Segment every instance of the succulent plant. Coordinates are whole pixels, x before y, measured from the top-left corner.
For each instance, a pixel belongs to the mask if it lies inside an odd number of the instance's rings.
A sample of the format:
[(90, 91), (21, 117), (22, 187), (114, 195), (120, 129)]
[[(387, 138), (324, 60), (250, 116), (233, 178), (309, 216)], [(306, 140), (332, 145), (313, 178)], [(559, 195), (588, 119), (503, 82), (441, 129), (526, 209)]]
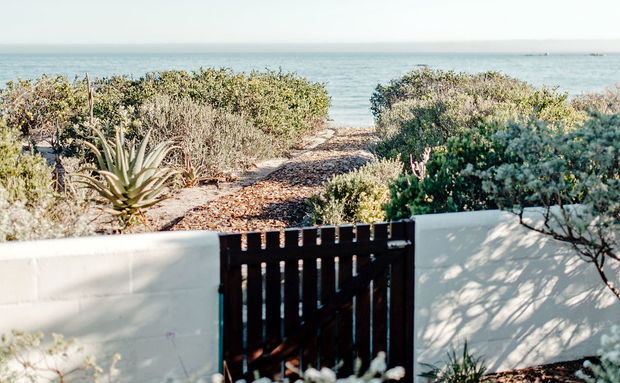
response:
[(78, 175), (86, 186), (95, 191), (102, 197), (104, 202), (112, 205), (112, 209), (105, 209), (120, 218), (123, 223), (127, 224), (143, 210), (167, 198), (161, 196), (164, 190), (171, 182), (177, 171), (161, 166), (163, 160), (174, 148), (170, 141), (162, 142), (154, 146), (151, 150), (147, 152), (147, 147), (150, 136), (150, 132), (144, 137), (137, 150), (134, 142), (126, 146), (124, 133), (118, 130), (114, 141), (108, 140), (99, 129), (94, 128), (97, 144), (101, 147), (101, 151), (94, 143), (85, 142), (86, 146), (94, 153), (97, 161), (97, 168), (89, 169), (93, 172), (94, 176), (82, 173)]

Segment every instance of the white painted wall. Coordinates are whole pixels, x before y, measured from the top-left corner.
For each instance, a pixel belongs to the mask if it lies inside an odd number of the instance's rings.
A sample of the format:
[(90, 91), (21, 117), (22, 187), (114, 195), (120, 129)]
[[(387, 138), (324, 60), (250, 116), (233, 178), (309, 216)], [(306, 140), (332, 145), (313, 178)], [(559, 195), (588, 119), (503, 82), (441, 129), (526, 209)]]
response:
[(184, 376), (181, 360), (188, 372), (208, 376), (218, 369), (218, 315), (219, 245), (217, 234), (212, 232), (178, 232), (80, 238), (0, 244), (0, 334), (15, 329), (62, 333), (69, 337), (78, 337), (88, 353), (96, 355), (102, 365), (115, 353), (123, 354), (118, 366), (122, 372), (120, 382), (162, 382), (167, 375)]
[[(620, 320), (620, 304), (601, 282), (593, 266), (580, 260), (568, 246), (520, 226), (515, 216), (507, 212), (493, 211), (481, 211), (415, 216), (416, 223), (415, 350), (416, 362), (435, 363), (445, 358), (445, 354), (450, 348), (467, 339), (473, 351), (484, 356), (491, 372), (579, 358), (594, 355), (599, 346), (601, 331)], [(418, 373), (425, 370), (417, 365)], [(609, 273), (617, 278), (617, 271)]]

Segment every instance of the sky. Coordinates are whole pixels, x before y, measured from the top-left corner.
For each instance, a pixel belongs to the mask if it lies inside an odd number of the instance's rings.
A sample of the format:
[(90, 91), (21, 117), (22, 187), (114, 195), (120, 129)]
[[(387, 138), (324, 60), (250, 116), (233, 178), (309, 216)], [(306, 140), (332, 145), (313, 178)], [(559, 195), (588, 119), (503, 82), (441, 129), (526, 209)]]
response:
[(347, 0), (53, 0), (0, 0), (0, 11), (3, 16), (0, 45), (15, 44), (350, 44), (384, 43), (401, 44), (417, 42), (500, 40), (570, 40), (574, 39), (609, 40), (605, 44), (620, 45), (620, 0)]

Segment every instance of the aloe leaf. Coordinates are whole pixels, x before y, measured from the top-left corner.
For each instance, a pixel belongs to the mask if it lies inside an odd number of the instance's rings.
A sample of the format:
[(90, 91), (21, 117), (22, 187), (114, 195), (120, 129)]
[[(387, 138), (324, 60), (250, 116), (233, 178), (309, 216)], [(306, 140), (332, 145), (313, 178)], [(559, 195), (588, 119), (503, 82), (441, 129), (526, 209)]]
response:
[(151, 130), (149, 130), (140, 145), (138, 151), (136, 158), (135, 165), (135, 169), (142, 169), (146, 148), (151, 135)]

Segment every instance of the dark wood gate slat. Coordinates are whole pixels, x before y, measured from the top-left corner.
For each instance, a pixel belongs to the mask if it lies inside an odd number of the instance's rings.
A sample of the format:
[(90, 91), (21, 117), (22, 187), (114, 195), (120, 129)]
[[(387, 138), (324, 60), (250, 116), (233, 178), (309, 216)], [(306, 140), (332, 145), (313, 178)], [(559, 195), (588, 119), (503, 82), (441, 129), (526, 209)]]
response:
[[(390, 285), (390, 337), (388, 359), (388, 364), (402, 366), (405, 362), (403, 338), (405, 340), (405, 315), (404, 310), (405, 288), (404, 261), (403, 257), (399, 257), (391, 266)], [(391, 226), (391, 234), (390, 238), (393, 240), (401, 240), (406, 239), (405, 222), (394, 222)]]
[[(280, 333), (281, 329), (281, 316), (280, 311), (281, 307), (280, 287), (281, 279), (279, 262), (267, 263), (266, 270), (266, 337), (267, 341), (266, 348), (268, 353), (275, 345), (280, 343), (281, 339)], [(266, 249), (271, 249), (280, 248), (280, 233), (277, 231), (271, 231), (266, 233)]]
[[(280, 247), (280, 232), (274, 231), (265, 233), (266, 245), (261, 250), (260, 233), (247, 233), (247, 249), (241, 249), (242, 234), (220, 234), (221, 254), (221, 280), (224, 299), (223, 312), (224, 326), (223, 331), (225, 371), (227, 380), (252, 377), (249, 373), (256, 371), (265, 376), (278, 378), (284, 360), (304, 369), (310, 367), (333, 367), (339, 362), (343, 362), (338, 371), (340, 377), (351, 373), (355, 357), (360, 357), (366, 367), (369, 360), (380, 351), (388, 351), (388, 366), (403, 365), (407, 372), (405, 383), (413, 380), (413, 324), (415, 263), (414, 258), (414, 226), (412, 221), (372, 225), (372, 240), (370, 225), (326, 227), (320, 229), (321, 239), (317, 244), (317, 228), (285, 230), (285, 245)], [(243, 323), (243, 300), (242, 269), (247, 267), (246, 298), (247, 322)], [(287, 371), (286, 378), (297, 379), (295, 375)], [(317, 263), (320, 258), (321, 265), (319, 282)], [(285, 275), (280, 275), (283, 262)]]
[[(387, 270), (373, 281), (373, 324), (372, 347), (372, 356), (375, 357), (381, 351), (387, 352), (387, 318)], [(388, 238), (388, 228), (389, 224), (385, 223), (373, 224), (373, 240), (380, 240)], [(379, 253), (374, 256), (381, 256)]]
[[(229, 373), (233, 381), (242, 375), (243, 371), (243, 339), (242, 288), (241, 267), (236, 267), (228, 268), (222, 267), (221, 281), (223, 281), (224, 301), (224, 322), (228, 324), (225, 326), (223, 335), (224, 349), (225, 376), (228, 380)], [(241, 248), (241, 234), (232, 234), (224, 237), (220, 237), (220, 246), (222, 250), (220, 261), (222, 266), (227, 265), (228, 261), (227, 257), (230, 251), (240, 252)]]
[[(281, 343), (281, 336), (280, 332), (281, 328), (281, 306), (280, 285), (281, 281), (280, 266), (280, 262), (271, 262), (266, 264), (265, 293), (265, 312), (266, 316), (265, 331), (265, 352), (268, 353), (272, 351), (275, 346)], [(280, 248), (280, 231), (268, 231), (266, 234), (266, 250)], [(268, 367), (261, 376), (273, 376), (277, 374), (281, 371), (281, 366), (275, 365)]]
[[(262, 355), (263, 351), (263, 328), (262, 307), (263, 303), (262, 298), (262, 273), (260, 264), (253, 264), (247, 266), (247, 284), (246, 293), (247, 317), (247, 347), (248, 363), (250, 363)], [(246, 234), (247, 236), (247, 248), (253, 250), (261, 247), (261, 232), (250, 232)]]
[[(353, 370), (353, 318), (352, 305), (348, 305), (340, 310), (338, 317), (339, 326), (338, 329), (338, 363), (342, 362), (339, 372), (345, 375), (350, 375)], [(339, 257), (338, 262), (338, 290), (344, 289), (345, 284), (352, 276), (352, 257)], [(353, 226), (349, 225), (344, 225), (339, 227), (338, 237), (338, 244), (344, 244), (351, 243), (354, 237), (353, 232)]]
[[(317, 294), (318, 287), (317, 284), (317, 261), (315, 257), (314, 259), (304, 259), (303, 264), (303, 274), (302, 281), (303, 287), (302, 291), (303, 305), (303, 319), (305, 323), (311, 315), (316, 312), (318, 299)], [(317, 348), (317, 326), (311, 326), (309, 330), (312, 333), (303, 345), (303, 353), (302, 366), (304, 370), (311, 366), (318, 367)], [(310, 245), (315, 245), (317, 241), (317, 228), (306, 228), (302, 231), (303, 239), (303, 246)]]
[[(299, 262), (296, 258), (285, 262), (284, 283), (284, 334), (285, 338), (291, 337), (299, 322), (299, 307), (300, 291), (299, 268)], [(296, 249), (299, 245), (299, 229), (287, 229), (284, 234), (285, 238), (285, 248), (290, 249)], [(296, 366), (299, 366), (299, 357), (293, 356), (286, 360)]]
[[(335, 346), (336, 331), (335, 324), (332, 322), (320, 329), (319, 343), (321, 347), (319, 356), (321, 366), (332, 368), (336, 366), (336, 353)], [(321, 305), (324, 305), (327, 300), (335, 291), (335, 263), (333, 257), (328, 256), (321, 259)], [(331, 244), (335, 242), (335, 227), (321, 227), (320, 231), (321, 245)]]
[(337, 312), (344, 307), (352, 307), (352, 298), (363, 291), (369, 285), (370, 281), (375, 278), (386, 269), (389, 265), (399, 255), (395, 253), (391, 253), (373, 262), (369, 263), (359, 275), (351, 277), (341, 290), (338, 290), (333, 296), (329, 297), (327, 303), (312, 314), (309, 321), (301, 323), (294, 330), (291, 337), (287, 339), (273, 351), (270, 355), (256, 361), (255, 366), (259, 366), (276, 362), (292, 354), (298, 347), (306, 342), (312, 332), (310, 329), (316, 325), (321, 326), (325, 326), (330, 322), (334, 322), (338, 321)]
[(406, 229), (406, 237), (412, 243), (407, 249), (404, 261), (405, 267), (405, 304), (404, 308), (405, 312), (405, 360), (403, 364), (407, 375), (404, 379), (407, 382), (413, 382), (414, 356), (414, 343), (415, 339), (414, 330), (415, 300), (415, 221), (407, 222)]
[[(362, 361), (362, 371), (365, 371), (371, 359), (370, 351), (370, 340), (371, 336), (370, 331), (370, 317), (371, 313), (370, 302), (370, 285), (365, 290), (356, 297), (355, 318), (355, 336), (356, 356)], [(356, 227), (356, 242), (370, 242), (370, 225), (366, 224), (358, 224)], [(356, 269), (360, 271), (369, 261), (369, 255), (357, 255), (356, 260)]]

